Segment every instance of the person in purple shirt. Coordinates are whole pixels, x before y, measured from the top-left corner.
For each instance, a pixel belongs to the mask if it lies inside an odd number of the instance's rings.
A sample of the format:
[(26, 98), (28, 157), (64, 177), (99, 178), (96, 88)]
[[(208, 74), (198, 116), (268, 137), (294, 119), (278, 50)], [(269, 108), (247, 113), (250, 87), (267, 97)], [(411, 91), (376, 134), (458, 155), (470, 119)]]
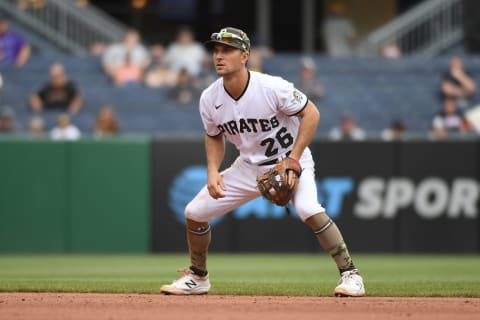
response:
[(9, 29), (9, 25), (8, 20), (4, 17), (0, 16), (0, 64), (14, 64), (18, 66), (22, 66), (26, 63), (30, 56), (31, 52), (31, 48), (22, 35)]

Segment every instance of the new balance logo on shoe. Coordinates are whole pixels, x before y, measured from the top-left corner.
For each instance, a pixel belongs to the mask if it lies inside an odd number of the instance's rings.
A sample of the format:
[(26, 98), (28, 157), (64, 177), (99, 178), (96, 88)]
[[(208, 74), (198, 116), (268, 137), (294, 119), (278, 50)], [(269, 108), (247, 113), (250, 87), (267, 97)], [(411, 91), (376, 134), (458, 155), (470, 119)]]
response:
[(169, 295), (169, 294), (178, 295), (196, 295), (207, 294), (211, 286), (209, 280), (208, 274), (202, 277), (196, 275), (189, 269), (180, 269), (179, 272), (183, 272), (181, 276), (170, 284), (168, 284), (161, 286), (160, 291), (161, 293)]
[(190, 279), (190, 281), (185, 282), (185, 284), (188, 288), (192, 289), (190, 288), (197, 286), (197, 283), (192, 279)]

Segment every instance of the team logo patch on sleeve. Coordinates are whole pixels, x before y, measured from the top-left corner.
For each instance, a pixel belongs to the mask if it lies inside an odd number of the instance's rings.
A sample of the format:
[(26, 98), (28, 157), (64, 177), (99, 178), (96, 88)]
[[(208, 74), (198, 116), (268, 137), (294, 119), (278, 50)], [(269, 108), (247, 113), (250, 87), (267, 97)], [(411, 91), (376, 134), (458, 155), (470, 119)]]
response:
[(298, 104), (302, 102), (302, 95), (299, 91), (295, 89), (292, 94), (293, 96), (291, 102), (295, 104), (296, 103)]

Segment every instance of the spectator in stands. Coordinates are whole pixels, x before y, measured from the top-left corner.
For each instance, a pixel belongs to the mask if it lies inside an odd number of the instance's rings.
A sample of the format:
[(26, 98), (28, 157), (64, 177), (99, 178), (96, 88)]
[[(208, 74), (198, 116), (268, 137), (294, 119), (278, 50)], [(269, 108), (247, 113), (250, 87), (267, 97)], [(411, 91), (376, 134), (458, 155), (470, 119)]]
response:
[(29, 131), (31, 136), (37, 138), (43, 137), (45, 133), (45, 124), (43, 118), (39, 117), (40, 116), (35, 116), (30, 119), (29, 126)]
[(112, 107), (108, 106), (103, 106), (98, 112), (94, 130), (94, 135), (98, 137), (105, 137), (117, 135), (120, 131), (116, 115)]
[(200, 73), (204, 59), (206, 58), (206, 53), (203, 45), (196, 41), (195, 40), (194, 35), (191, 29), (183, 25), (179, 30), (175, 41), (168, 46), (165, 56), (165, 61), (172, 72), (179, 73), (184, 68), (191, 76), (196, 77)]
[(60, 114), (57, 119), (57, 126), (52, 129), (50, 133), (50, 137), (54, 140), (77, 140), (81, 137), (81, 133), (79, 129), (74, 125), (70, 123), (70, 117), (66, 114)]
[(311, 99), (315, 102), (317, 101), (325, 95), (325, 90), (323, 86), (316, 78), (316, 67), (315, 63), (313, 59), (308, 57), (304, 57), (301, 61), (300, 74), (300, 80), (297, 88), (305, 94)]
[(353, 46), (356, 36), (356, 31), (352, 22), (346, 15), (346, 6), (344, 2), (338, 0), (331, 3), (329, 7), (329, 12), (327, 16), (324, 20), (324, 23), (322, 27), (323, 36), (327, 52), (330, 56), (337, 57), (343, 57), (353, 55)]
[(83, 100), (75, 84), (68, 79), (64, 66), (59, 63), (55, 63), (50, 66), (49, 73), (50, 80), (46, 83), (42, 89), (35, 93), (30, 98), (30, 104), (32, 111), (39, 112), (43, 110), (65, 111), (75, 115), (81, 107)]
[(330, 139), (338, 141), (338, 140), (353, 141), (357, 141), (364, 140), (366, 136), (364, 130), (357, 126), (354, 119), (352, 115), (346, 114), (341, 118), (341, 123), (339, 127), (334, 127), (329, 133)]
[(16, 122), (15, 117), (15, 113), (12, 107), (8, 106), (4, 106), (0, 112), (0, 134), (9, 134), (18, 132), (19, 130), (18, 124)]
[(170, 90), (169, 94), (169, 98), (178, 102), (182, 104), (190, 104), (194, 102), (199, 99), (200, 95), (198, 90), (194, 84), (194, 80), (186, 69), (182, 69), (179, 73), (176, 85)]
[(121, 87), (140, 84), (143, 80), (143, 69), (138, 65), (132, 63), (131, 57), (129, 53), (125, 57), (124, 63), (117, 68), (114, 75), (113, 81), (116, 86)]
[(140, 43), (140, 36), (138, 32), (134, 30), (128, 30), (125, 34), (122, 42), (112, 44), (106, 49), (102, 57), (103, 68), (107, 75), (113, 80), (117, 78), (117, 73), (120, 68), (125, 65), (126, 61), (129, 60), (131, 64), (137, 67), (142, 71), (142, 77), (144, 71), (150, 63), (150, 58), (148, 50)]
[(0, 16), (0, 62), (3, 64), (14, 64), (18, 66), (23, 66), (28, 60), (31, 54), (31, 47), (22, 35), (14, 31), (10, 30), (8, 21), (6, 17)]
[(432, 135), (436, 138), (442, 138), (455, 133), (463, 133), (468, 132), (473, 130), (472, 126), (465, 117), (462, 111), (460, 111), (457, 107), (455, 98), (446, 96), (444, 99), (443, 104), (443, 110), (436, 115), (434, 117), (432, 121)]
[(381, 136), (383, 140), (388, 141), (400, 140), (404, 138), (407, 128), (406, 124), (401, 119), (397, 119), (392, 121), (391, 126), (382, 131)]
[(465, 70), (463, 60), (458, 56), (453, 56), (450, 60), (449, 69), (444, 74), (441, 81), (441, 86), (442, 98), (451, 97), (455, 99), (458, 107), (463, 109), (470, 107), (471, 101), (474, 95), (476, 88), (476, 83), (473, 77), (469, 72)]
[(165, 55), (165, 48), (163, 44), (157, 43), (159, 44), (152, 45), (150, 49), (150, 53), (152, 58), (152, 62), (145, 74), (145, 80), (144, 78), (145, 85), (152, 88), (171, 87), (175, 85), (176, 81), (177, 74), (169, 70), (166, 64), (164, 59)]

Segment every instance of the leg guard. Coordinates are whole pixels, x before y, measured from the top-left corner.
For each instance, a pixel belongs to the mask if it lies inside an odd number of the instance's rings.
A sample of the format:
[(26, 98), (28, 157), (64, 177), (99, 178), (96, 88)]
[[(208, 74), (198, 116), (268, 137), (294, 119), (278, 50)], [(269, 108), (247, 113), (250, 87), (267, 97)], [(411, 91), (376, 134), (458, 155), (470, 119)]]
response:
[(207, 269), (206, 264), (208, 249), (211, 239), (211, 230), (208, 222), (198, 222), (188, 219), (187, 220), (187, 238), (188, 242), (191, 265), (190, 269), (196, 274), (200, 276), (205, 276), (207, 273)]
[(330, 255), (336, 263), (340, 273), (345, 271), (354, 269), (355, 267), (348, 251), (347, 247), (339, 230), (335, 223), (330, 219), (326, 213), (319, 213), (308, 218), (305, 223), (311, 227), (315, 234), (322, 248), (330, 254)]

